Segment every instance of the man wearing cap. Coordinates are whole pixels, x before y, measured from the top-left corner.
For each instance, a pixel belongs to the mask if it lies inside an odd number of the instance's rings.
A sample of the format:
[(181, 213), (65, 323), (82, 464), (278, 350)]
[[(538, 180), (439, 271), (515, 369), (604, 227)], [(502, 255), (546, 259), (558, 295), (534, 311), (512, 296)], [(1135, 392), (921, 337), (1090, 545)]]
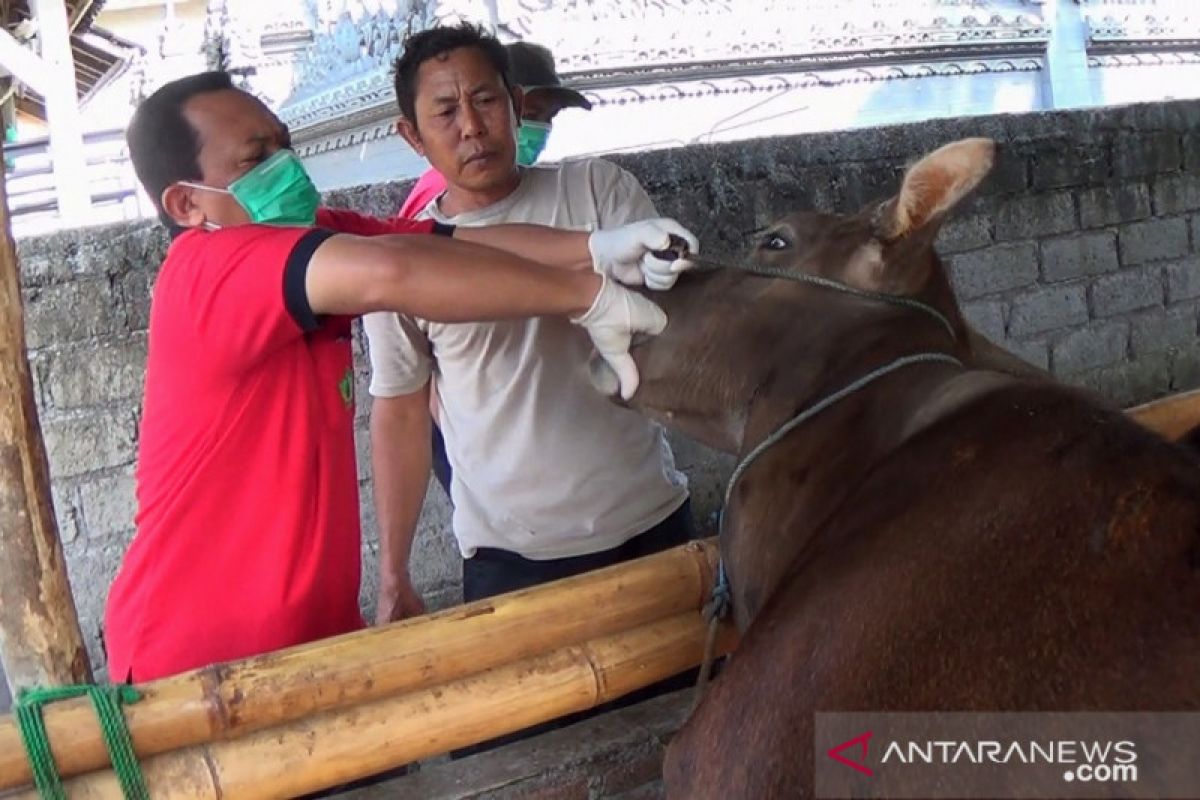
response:
[[(509, 80), (521, 88), (524, 98), (517, 135), (517, 162), (524, 167), (535, 163), (546, 145), (555, 116), (563, 109), (573, 107), (590, 110), (592, 103), (579, 92), (563, 85), (556, 71), (552, 53), (548, 48), (531, 42), (519, 41), (505, 46), (509, 64)], [(410, 220), (430, 202), (447, 188), (446, 180), (436, 168), (430, 167), (416, 182), (401, 207), (398, 216)]]
[[(430, 389), (450, 460), (453, 528), (461, 554), (464, 598), (469, 601), (531, 586), (644, 555), (686, 542), (694, 534), (685, 476), (678, 471), (661, 427), (599, 395), (575, 360), (590, 350), (586, 339), (548, 317), (511, 324), (443, 325), (407, 315), (380, 313), (365, 317), (372, 369), (370, 391), (374, 397), (371, 428), (374, 493), (381, 541), (379, 623), (419, 613), (424, 607), (409, 578), (408, 557), (430, 474)], [(508, 83), (506, 49), (476, 27), (464, 26), (433, 28), (410, 36), (394, 70), (402, 136), (446, 178), (447, 188), (414, 215), (461, 227), (507, 222), (537, 222), (578, 230), (602, 229), (658, 215), (648, 196), (631, 173), (598, 158), (530, 168), (517, 163), (517, 128), (525, 98), (521, 87)], [(563, 91), (548, 68), (538, 82), (555, 86), (541, 107), (549, 117), (562, 105)], [(652, 288), (666, 288), (675, 279), (672, 275)]]

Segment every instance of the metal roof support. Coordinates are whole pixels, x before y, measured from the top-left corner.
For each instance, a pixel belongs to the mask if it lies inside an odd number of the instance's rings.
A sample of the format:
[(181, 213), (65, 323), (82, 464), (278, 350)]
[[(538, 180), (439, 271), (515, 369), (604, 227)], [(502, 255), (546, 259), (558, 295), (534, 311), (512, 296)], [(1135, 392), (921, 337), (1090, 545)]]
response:
[(44, 64), (29, 48), (23, 45), (4, 28), (0, 26), (0, 64), (16, 78), (37, 92), (44, 94), (47, 83)]
[[(40, 53), (41, 72), (44, 88), (40, 89), (46, 101), (47, 119), (50, 129), (50, 151), (55, 177), (56, 193), (60, 218), (69, 225), (79, 225), (85, 222), (91, 207), (82, 137), (82, 126), (76, 90), (75, 72), (65, 3), (61, 0), (32, 0), (32, 8), (37, 25)], [(18, 73), (18, 77), (27, 82), (26, 77)]]
[(1051, 37), (1047, 46), (1045, 75), (1042, 86), (1043, 92), (1043, 107), (1053, 109), (1086, 107), (1095, 105), (1095, 93), (1087, 62), (1088, 29), (1077, 0), (1047, 0), (1045, 17), (1051, 28)]

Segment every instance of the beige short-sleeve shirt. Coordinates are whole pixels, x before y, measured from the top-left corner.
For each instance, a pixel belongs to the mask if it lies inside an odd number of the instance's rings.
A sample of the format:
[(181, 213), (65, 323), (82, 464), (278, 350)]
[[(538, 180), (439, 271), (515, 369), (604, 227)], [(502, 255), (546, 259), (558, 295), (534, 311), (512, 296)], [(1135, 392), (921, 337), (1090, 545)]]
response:
[[(687, 478), (677, 470), (662, 428), (634, 412), (611, 403), (591, 387), (587, 365), (592, 346), (586, 332), (562, 318), (538, 318), (526, 321), (443, 324), (383, 311), (365, 316), (372, 370), (370, 393), (379, 397), (392, 397), (420, 390), (437, 373), (435, 402), (452, 470), (453, 528), (464, 558), (481, 546), (502, 548), (535, 560), (568, 557), (609, 549), (656, 525), (681, 505), (687, 497)], [(487, 208), (453, 217), (443, 216), (434, 200), (418, 216), (458, 226), (523, 222), (594, 231), (657, 215), (651, 201), (633, 175), (607, 161), (592, 159), (523, 169), (521, 183), (511, 196)]]

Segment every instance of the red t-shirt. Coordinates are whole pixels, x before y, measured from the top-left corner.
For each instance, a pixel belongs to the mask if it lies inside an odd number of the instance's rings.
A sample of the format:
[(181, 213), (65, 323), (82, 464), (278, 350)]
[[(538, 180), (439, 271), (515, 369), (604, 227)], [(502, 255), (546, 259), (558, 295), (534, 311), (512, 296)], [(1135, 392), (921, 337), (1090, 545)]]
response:
[(143, 411), (137, 467), (137, 532), (106, 601), (105, 632), (110, 679), (146, 681), (222, 661), (240, 658), (359, 629), (360, 529), (354, 438), (353, 380), (350, 317), (314, 317), (303, 287), (311, 254), (335, 231), (362, 235), (433, 232), (433, 222), (382, 221), (349, 212), (320, 210), (315, 228), (244, 225), (211, 232), (193, 229), (180, 234), (171, 245), (153, 289)]
[(432, 200), (446, 190), (447, 182), (443, 175), (435, 169), (429, 168), (418, 180), (403, 203), (398, 213), (398, 217), (405, 219), (411, 219), (427, 205)]

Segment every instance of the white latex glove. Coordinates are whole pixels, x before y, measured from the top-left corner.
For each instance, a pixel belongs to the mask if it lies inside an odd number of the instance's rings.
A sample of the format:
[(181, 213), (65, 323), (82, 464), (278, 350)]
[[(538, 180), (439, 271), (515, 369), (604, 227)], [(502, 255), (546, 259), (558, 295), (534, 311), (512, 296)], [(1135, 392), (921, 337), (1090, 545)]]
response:
[(612, 369), (617, 378), (621, 397), (628, 401), (637, 390), (639, 382), (637, 367), (629, 351), (633, 336), (640, 333), (654, 335), (660, 334), (667, 324), (667, 316), (655, 303), (619, 285), (604, 274), (600, 289), (588, 311), (570, 321), (587, 329), (597, 352)]
[(696, 236), (673, 219), (665, 218), (653, 218), (610, 229), (593, 231), (588, 241), (595, 271), (613, 278), (627, 285), (645, 285), (652, 290), (666, 290), (674, 284), (680, 272), (695, 266), (693, 262), (685, 258), (666, 260), (653, 257), (651, 251), (668, 249), (670, 242), (670, 234), (674, 234), (687, 242), (689, 253), (699, 253), (699, 242)]

